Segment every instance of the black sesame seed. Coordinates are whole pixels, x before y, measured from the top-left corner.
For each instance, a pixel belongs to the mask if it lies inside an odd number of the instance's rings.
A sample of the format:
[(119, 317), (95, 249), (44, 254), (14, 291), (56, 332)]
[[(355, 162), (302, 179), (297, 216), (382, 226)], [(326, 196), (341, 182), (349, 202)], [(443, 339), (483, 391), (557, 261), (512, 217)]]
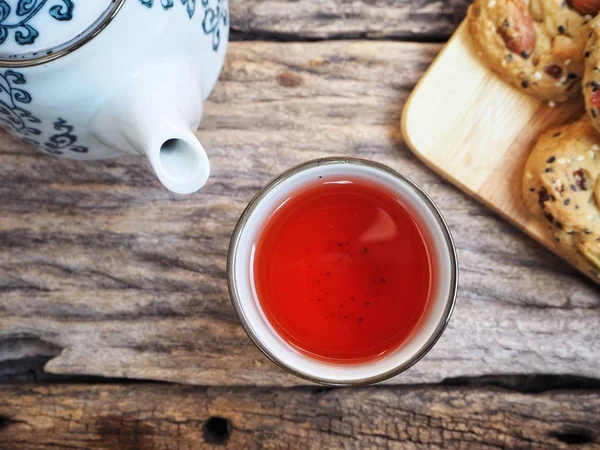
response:
[(549, 164), (553, 163), (556, 159), (555, 156), (551, 156), (547, 161), (548, 165)]
[(590, 56), (590, 52), (588, 51), (586, 51), (584, 55), (586, 59), (587, 58)]
[(550, 168), (546, 168), (545, 171), (546, 173), (550, 173), (554, 170), (553, 169), (549, 167)]
[(578, 77), (577, 74), (573, 73), (569, 73), (568, 76), (569, 79), (576, 79)]
[(544, 209), (544, 204), (548, 201), (550, 200), (550, 196), (548, 192), (545, 188), (541, 188), (539, 192), (538, 193), (538, 203), (542, 209), (543, 207)]
[(503, 23), (503, 27), (505, 28), (509, 28), (510, 26), (510, 21), (509, 23), (508, 19), (504, 19)]
[(531, 192), (535, 192), (535, 188), (531, 187), (533, 188), (529, 188), (530, 193)]
[(530, 56), (529, 55), (526, 51), (522, 51), (524, 52), (521, 52), (521, 56), (526, 59)]
[(570, 185), (570, 190), (574, 192), (578, 191), (577, 190), (575, 185), (573, 184)]
[(556, 221), (554, 224), (555, 224), (556, 228), (561, 229), (563, 228), (563, 226), (561, 222)]
[(565, 27), (563, 25), (559, 25), (558, 27), (558, 31), (561, 35), (562, 34), (565, 32)]
[(570, 199), (568, 198), (564, 200), (564, 205), (568, 206), (570, 203)]
[(592, 108), (591, 107), (590, 112), (593, 118), (596, 118), (597, 117), (597, 113), (595, 109), (596, 108)]
[(562, 132), (558, 132), (556, 133), (555, 133), (551, 136), (554, 138), (558, 137), (562, 135)]
[(521, 84), (523, 88), (528, 88), (529, 84), (529, 82), (525, 80), (521, 82)]
[(510, 54), (507, 54), (506, 59), (510, 62), (511, 62), (513, 61), (513, 57), (512, 53), (508, 53)]

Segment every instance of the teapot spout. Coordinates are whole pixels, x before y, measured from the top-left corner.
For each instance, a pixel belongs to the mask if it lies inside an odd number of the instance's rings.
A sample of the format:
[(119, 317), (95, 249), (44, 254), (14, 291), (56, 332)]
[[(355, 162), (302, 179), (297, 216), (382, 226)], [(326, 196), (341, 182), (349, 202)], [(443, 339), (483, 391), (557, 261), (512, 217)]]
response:
[(150, 145), (144, 150), (157, 176), (164, 186), (175, 193), (186, 194), (196, 192), (204, 186), (209, 177), (210, 171), (209, 161), (204, 149), (191, 131), (187, 133), (173, 133), (159, 145)]
[[(185, 109), (176, 105), (172, 96), (158, 103), (145, 101), (149, 97), (147, 93), (142, 99), (138, 98), (137, 104), (133, 96), (131, 105), (134, 109), (131, 113), (131, 118), (134, 126), (122, 128), (122, 135), (132, 146), (137, 152), (145, 154), (158, 178), (164, 186), (175, 193), (188, 194), (195, 192), (202, 188), (208, 179), (210, 172), (210, 165), (205, 150), (192, 131), (197, 125), (185, 114)], [(156, 95), (151, 95), (153, 101), (157, 100)]]
[(183, 60), (170, 58), (134, 76), (113, 98), (109, 105), (98, 114), (92, 126), (92, 132), (96, 139), (108, 146), (129, 153), (143, 154), (147, 157), (157, 176), (164, 186), (175, 193), (184, 194), (192, 193), (203, 187), (209, 177), (210, 167), (205, 150), (194, 134), (202, 114), (203, 98), (201, 90), (201, 79), (199, 73)]

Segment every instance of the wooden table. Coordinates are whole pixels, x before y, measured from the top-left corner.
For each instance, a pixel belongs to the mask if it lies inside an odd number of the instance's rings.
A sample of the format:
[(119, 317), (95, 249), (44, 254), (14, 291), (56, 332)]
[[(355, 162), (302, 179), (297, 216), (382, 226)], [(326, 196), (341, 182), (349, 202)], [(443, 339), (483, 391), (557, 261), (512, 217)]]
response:
[[(468, 1), (362, 0), (236, 0), (231, 3), (233, 39), (221, 80), (209, 100), (199, 135), (211, 158), (214, 173), (203, 192), (190, 196), (173, 195), (160, 186), (143, 160), (134, 157), (95, 163), (64, 161), (39, 154), (6, 135), (0, 136), (0, 382), (0, 449), (136, 448), (197, 449), (222, 444), (231, 449), (506, 448), (600, 448), (600, 290), (563, 262), (427, 169), (409, 152), (401, 137), (399, 119), (406, 97), (464, 15)], [(459, 298), (451, 324), (435, 348), (416, 366), (382, 386), (354, 389), (317, 388), (287, 374), (268, 361), (248, 340), (237, 320), (228, 297), (225, 275), (226, 250), (232, 229), (245, 204), (272, 176), (301, 161), (329, 155), (351, 155), (380, 161), (408, 175), (428, 191), (446, 216), (456, 241), (461, 269)]]

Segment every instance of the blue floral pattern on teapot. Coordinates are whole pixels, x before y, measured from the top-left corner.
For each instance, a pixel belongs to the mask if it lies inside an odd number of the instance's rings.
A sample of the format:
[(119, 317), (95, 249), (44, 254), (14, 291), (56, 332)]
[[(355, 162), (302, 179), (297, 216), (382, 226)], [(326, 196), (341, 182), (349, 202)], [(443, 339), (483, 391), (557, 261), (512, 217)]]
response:
[[(6, 0), (0, 0), (0, 44), (4, 43), (12, 32), (14, 32), (14, 39), (20, 45), (24, 45), (33, 44), (39, 35), (39, 31), (29, 23), (35, 16), (41, 12), (47, 12), (50, 16), (59, 21), (70, 21), (73, 17), (74, 4), (72, 0), (57, 0), (48, 2), (48, 0), (18, 0), (14, 12)], [(52, 4), (47, 10), (45, 7)]]
[[(214, 7), (210, 5), (209, 0), (199, 0), (204, 12), (202, 27), (204, 33), (208, 35), (212, 35), (212, 47), (214, 51), (218, 50), (221, 40), (221, 26), (228, 26), (228, 15), (226, 6), (224, 0), (218, 0)], [(153, 7), (155, 2), (160, 3), (163, 9), (167, 10), (173, 7), (176, 0), (139, 0), (141, 4), (149, 8)], [(194, 16), (196, 9), (196, 0), (180, 0), (182, 4), (185, 8), (190, 19)]]
[[(40, 33), (30, 22), (36, 15), (45, 12), (58, 21), (71, 21), (75, 7), (74, 0), (19, 0), (13, 9), (6, 0), (0, 0), (0, 46), (13, 34), (15, 42), (20, 45), (29, 45), (35, 42)], [(228, 18), (227, 7), (223, 4), (225, 0), (217, 0), (216, 5), (212, 6), (208, 0), (198, 0), (204, 12), (202, 27), (205, 34), (212, 35), (212, 46), (214, 51), (218, 50), (221, 40), (221, 26), (228, 26)], [(166, 10), (172, 8), (177, 0), (139, 0), (141, 4), (149, 8), (153, 7), (155, 3), (159, 3)], [(186, 11), (190, 19), (195, 15), (197, 0), (179, 0)]]
[(38, 138), (42, 133), (38, 126), (43, 122), (25, 107), (32, 101), (32, 96), (23, 87), (26, 83), (25, 77), (22, 73), (11, 70), (0, 73), (0, 123), (17, 135), (21, 135), (24, 141), (38, 146), (48, 153), (60, 156), (65, 150), (77, 153), (88, 153), (88, 147), (72, 145), (77, 142), (77, 136), (73, 134), (74, 127), (65, 119), (59, 118), (53, 123), (54, 130), (59, 132), (50, 136), (46, 142), (42, 143)]

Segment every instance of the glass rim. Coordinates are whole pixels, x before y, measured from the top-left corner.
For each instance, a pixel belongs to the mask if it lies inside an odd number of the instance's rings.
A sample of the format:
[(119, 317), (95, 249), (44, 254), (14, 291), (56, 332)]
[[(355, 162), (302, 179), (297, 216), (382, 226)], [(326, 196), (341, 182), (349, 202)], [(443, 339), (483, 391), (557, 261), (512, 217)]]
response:
[[(254, 344), (267, 358), (284, 370), (302, 379), (323, 385), (334, 386), (365, 385), (380, 382), (402, 373), (411, 367), (428, 353), (442, 335), (452, 315), (456, 302), (458, 290), (458, 260), (455, 245), (448, 226), (440, 211), (426, 192), (408, 177), (383, 164), (368, 160), (352, 157), (329, 157), (317, 159), (302, 163), (285, 171), (266, 184), (250, 201), (242, 213), (233, 231), (228, 250), (227, 263), (227, 275), (230, 298), (237, 316), (245, 332)], [(256, 208), (268, 194), (278, 187), (281, 183), (297, 174), (315, 167), (339, 164), (350, 164), (363, 166), (382, 171), (403, 182), (420, 198), (433, 214), (446, 242), (446, 248), (443, 252), (448, 254), (450, 261), (450, 268), (449, 293), (442, 316), (436, 327), (423, 346), (408, 359), (395, 367), (383, 373), (359, 379), (333, 380), (308, 374), (284, 362), (263, 344), (250, 323), (245, 314), (237, 287), (235, 272), (236, 262), (240, 240), (247, 223)]]

